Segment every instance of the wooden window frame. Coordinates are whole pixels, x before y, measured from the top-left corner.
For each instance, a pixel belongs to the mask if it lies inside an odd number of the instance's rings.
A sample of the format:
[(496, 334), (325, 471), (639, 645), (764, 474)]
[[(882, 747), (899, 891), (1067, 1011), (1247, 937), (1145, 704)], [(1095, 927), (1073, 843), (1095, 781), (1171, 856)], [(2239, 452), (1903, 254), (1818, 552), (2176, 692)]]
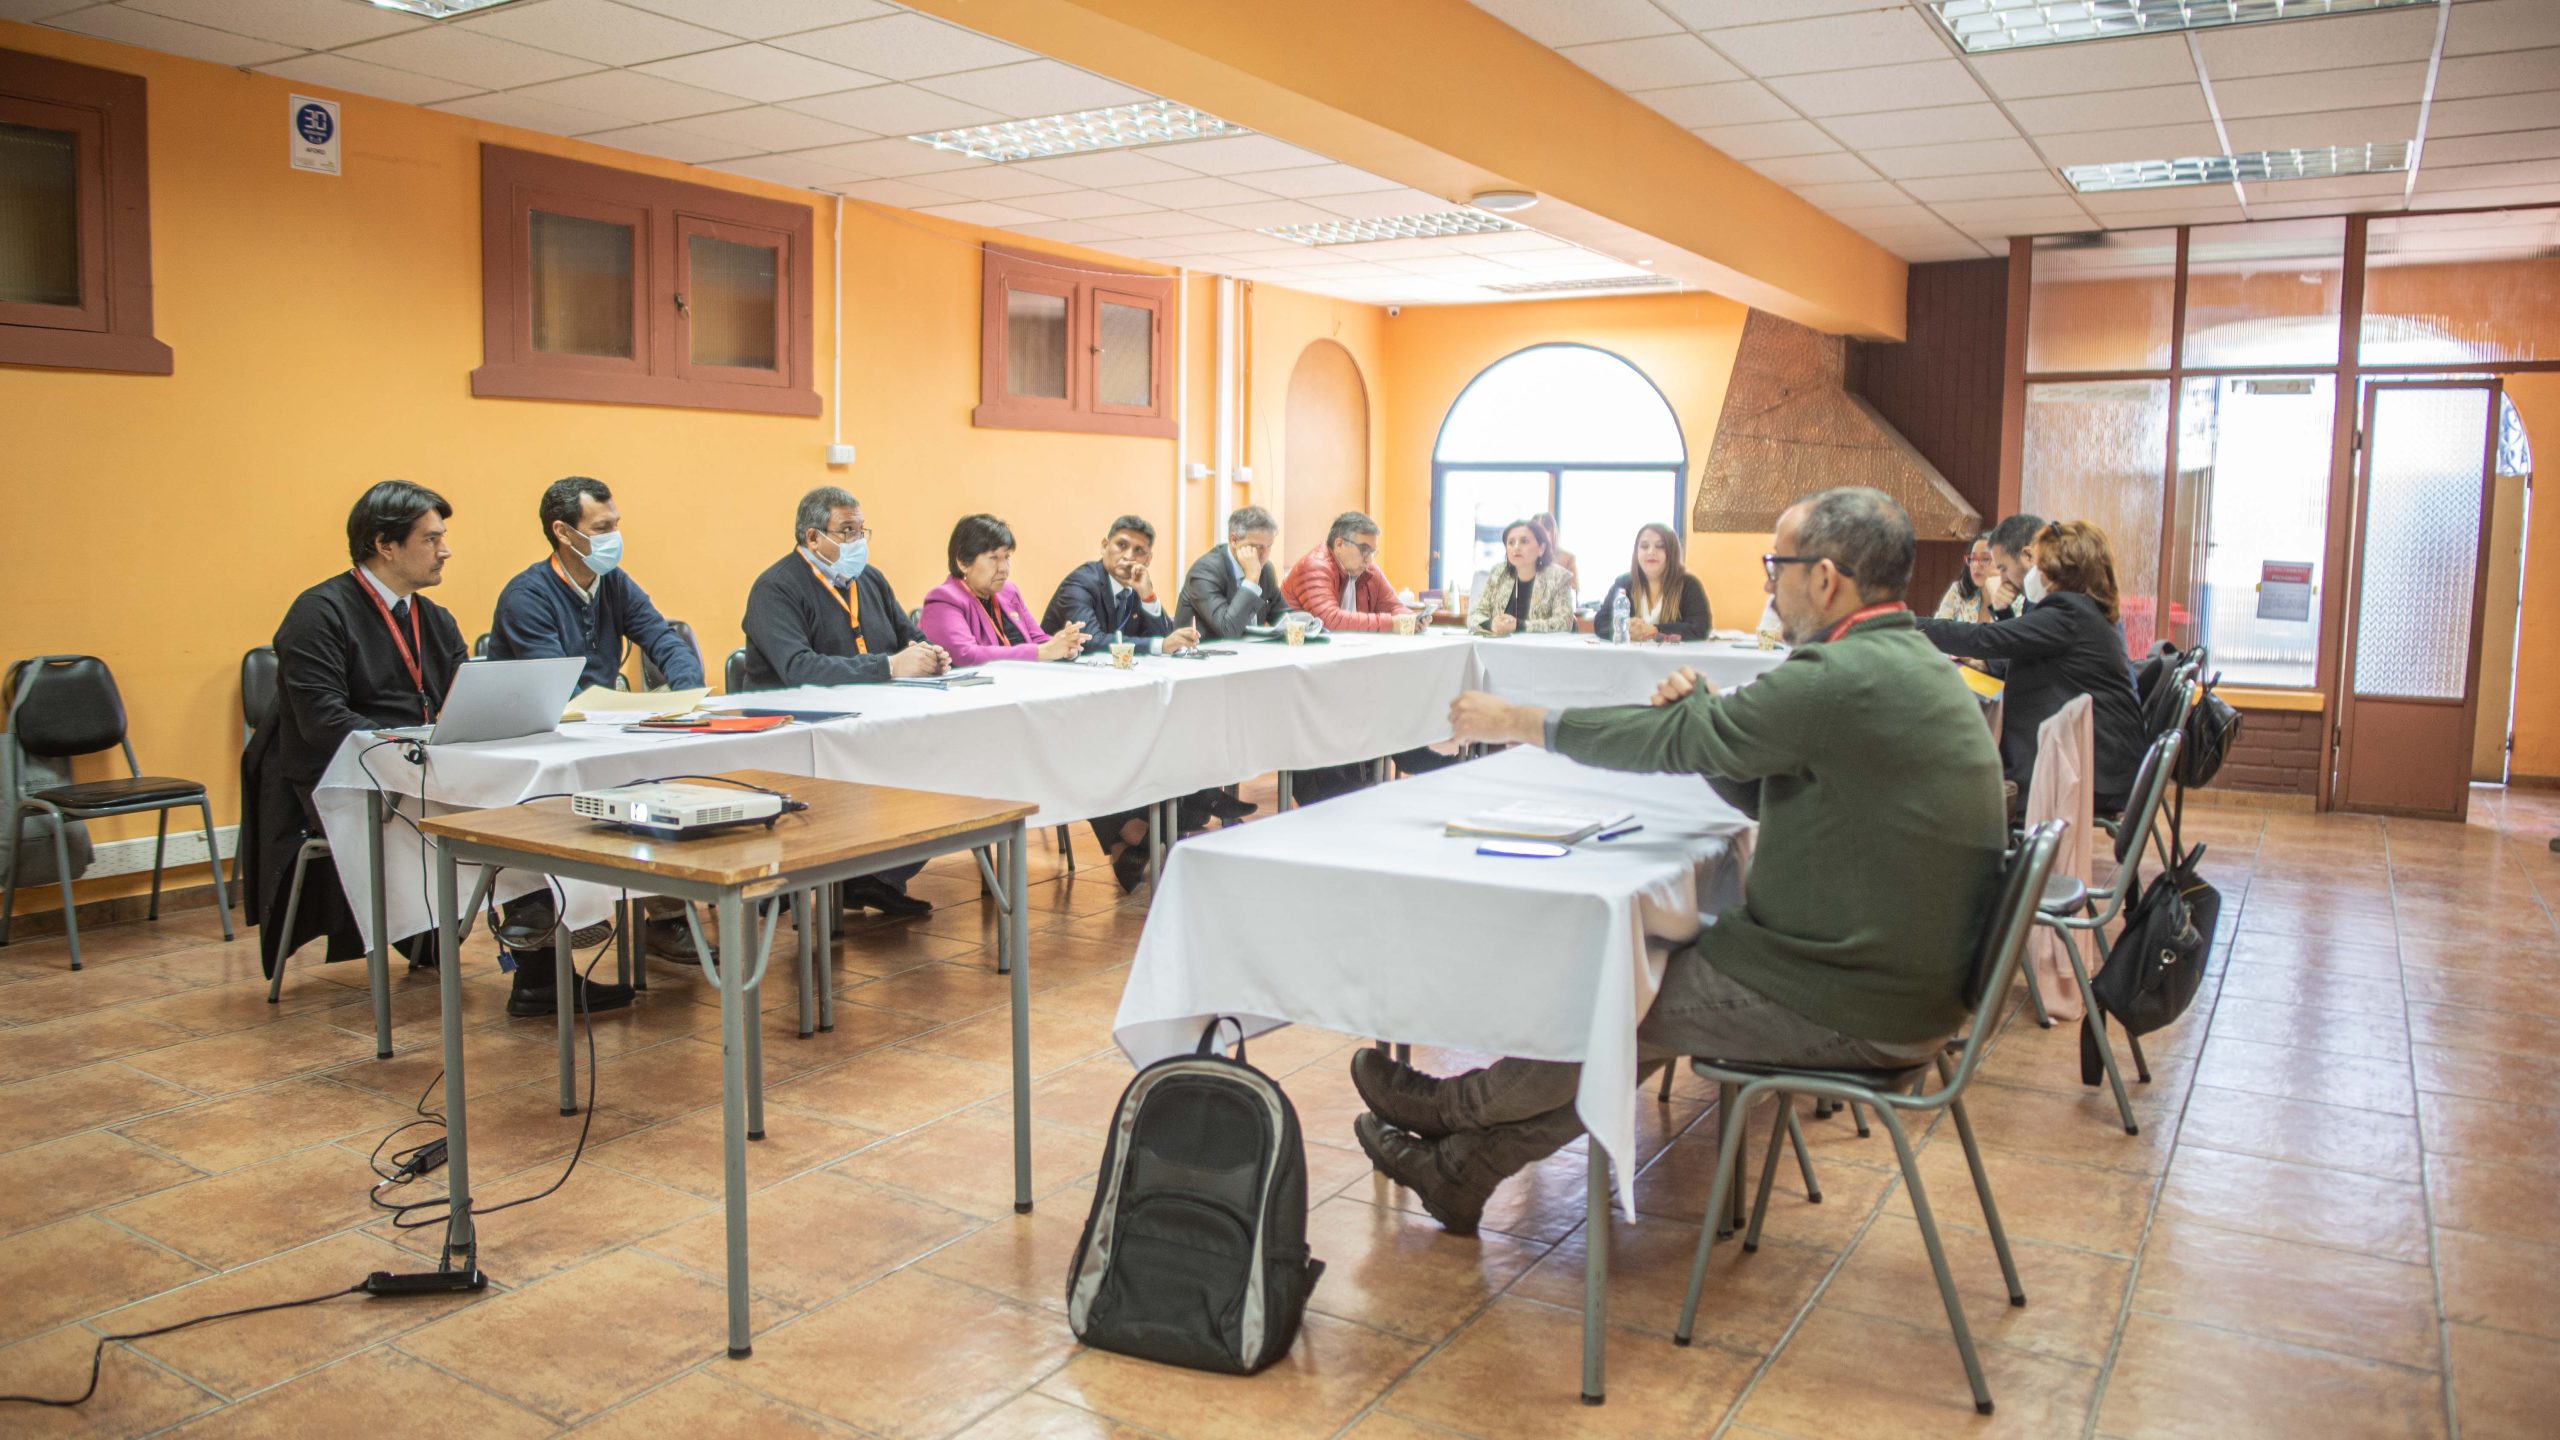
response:
[(76, 305), (0, 304), (0, 364), (166, 375), (173, 373), (173, 353), (153, 334), (146, 84), (140, 77), (10, 50), (0, 50), (0, 121), (74, 133), (82, 304)]
[[(981, 352), (981, 400), (971, 416), (976, 427), (1170, 438), (1176, 433), (1170, 392), (1172, 277), (1064, 264), (1057, 260), (989, 243), (983, 249)], [(1066, 399), (1014, 395), (1010, 389), (1007, 291), (1022, 290), (1061, 296), (1068, 300)], [(1105, 301), (1146, 309), (1153, 315), (1150, 372), (1151, 403), (1144, 406), (1108, 405), (1099, 400), (1098, 306)]]
[[(474, 396), (681, 407), (806, 416), (822, 414), (822, 401), (813, 388), (813, 211), (808, 207), (494, 145), (481, 146), (484, 361), (469, 377)], [(633, 355), (630, 359), (535, 352), (532, 346), (529, 214), (534, 210), (632, 225), (635, 231)], [(691, 364), (689, 322), (678, 306), (688, 272), (685, 238), (695, 233), (773, 245), (777, 249), (775, 367), (769, 370)]]

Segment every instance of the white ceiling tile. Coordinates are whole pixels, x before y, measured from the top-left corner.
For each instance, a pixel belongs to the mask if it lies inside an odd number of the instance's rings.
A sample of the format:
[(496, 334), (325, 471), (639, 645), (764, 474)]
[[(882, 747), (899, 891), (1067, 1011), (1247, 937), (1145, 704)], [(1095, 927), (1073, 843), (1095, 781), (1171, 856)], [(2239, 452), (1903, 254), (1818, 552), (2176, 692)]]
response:
[(1743, 72), (1714, 53), (1706, 44), (1691, 34), (1677, 34), (1566, 47), (1559, 52), (1587, 71), (1623, 91), (1632, 91), (1745, 79)]
[(1807, 115), (1817, 117), (1883, 111), (1894, 111), (1983, 102), (1987, 96), (1962, 65), (1952, 60), (1942, 59), (1917, 63), (1849, 69), (1771, 79), (1767, 86)]
[(2500, 53), (2445, 57), (2439, 67), (2435, 96), (2439, 102), (2451, 99), (2551, 89), (2560, 73), (2560, 48), (2541, 48)]
[(2336, 109), (2342, 99), (2352, 99), (2365, 105), (2416, 104), (2423, 95), (2426, 67), (2422, 62), (2402, 62), (2343, 70), (2230, 79), (2214, 78), (2214, 99), (2226, 120)]
[(2253, 198), (2249, 211), (2249, 219), (2256, 220), (2329, 217), (2344, 213), (2380, 213), (2402, 209), (2401, 192), (2394, 190), (2388, 194), (2352, 198), (2291, 201), (2266, 201)]
[(1451, 246), (1462, 253), (1507, 257), (1515, 254), (1552, 249), (1561, 242), (1535, 229), (1521, 230), (1451, 237)]
[(1955, 244), (1967, 239), (1963, 232), (1942, 223), (1933, 222), (1924, 224), (1881, 226), (1863, 229), (1859, 232), (1883, 247), (1891, 249), (1908, 244)]
[(770, 105), (688, 117), (675, 126), (688, 132), (734, 142), (749, 150), (766, 151), (796, 150), (852, 143), (874, 137), (868, 132)]
[(1109, 188), (1124, 199), (1162, 207), (1188, 209), (1199, 207), (1253, 203), (1269, 197), (1234, 182), (1212, 177), (1192, 177), (1187, 179), (1134, 186), (1114, 186)]
[(644, 125), (622, 129), (596, 132), (581, 137), (594, 143), (688, 163), (740, 157), (744, 152), (741, 146), (669, 127)]
[[(2537, 92), (2455, 100), (2438, 99), (2428, 112), (2427, 126), (2430, 140), (2447, 136), (2493, 133), (2515, 130), (2560, 126), (2560, 89)], [(2560, 84), (2560, 75), (2553, 76), (2555, 84)]]
[(797, 155), (768, 155), (717, 162), (708, 167), (714, 169), (781, 184), (814, 188), (823, 188), (866, 177), (838, 166), (821, 162)]
[(1797, 118), (1793, 108), (1757, 82), (1745, 80), (1720, 84), (1698, 85), (1636, 93), (1632, 97), (1685, 128), (1748, 124)]
[(1825, 210), (1840, 208), (1904, 203), (1911, 197), (1891, 183), (1877, 180), (1856, 181), (1802, 184), (1793, 187), (1799, 197)]
[(1459, 207), (1453, 202), (1418, 190), (1400, 188), (1396, 190), (1310, 198), (1308, 203), (1342, 216), (1354, 219), (1377, 219), (1397, 216), (1442, 213)]
[(1932, 208), (1944, 219), (1961, 227), (1972, 227), (2021, 222), (2034, 222), (2047, 229), (2059, 225), (2085, 225), (2089, 216), (2071, 197), (2056, 195), (1937, 203)]
[(29, 24), (82, 8), (96, 0), (0, 0), (0, 18)]
[(2477, 165), (2441, 165), (2436, 162), (2436, 148), (2429, 146), (2415, 188), (2421, 193), (2448, 190), (2482, 190), (2502, 187), (2560, 182), (2560, 158)]
[(2339, 200), (2380, 195), (2399, 196), (2406, 188), (2406, 175), (2389, 173), (2252, 183), (2245, 187), (2253, 208), (2259, 201), (2282, 202), (2309, 200)]
[(1010, 118), (1032, 118), (1133, 103), (1150, 98), (1141, 92), (1053, 60), (1039, 59), (1015, 64), (936, 77), (920, 82), (923, 88), (1002, 112)]
[(2225, 126), (2234, 152), (2410, 141), (2417, 133), (2418, 107), (2413, 105), (2341, 110), (2229, 120)]
[[(319, 3), (309, 0), (126, 0), (129, 7), (235, 34), (313, 50), (329, 49), (415, 29), (427, 23), (422, 18), (366, 6)], [(50, 7), (58, 11), (77, 7), (66, 5)]]
[(436, 104), (426, 107), (503, 125), (561, 135), (578, 135), (623, 127), (629, 123), (625, 117), (545, 101), (514, 93), (481, 95)]
[(2173, 37), (2140, 37), (2037, 47), (1973, 57), (1972, 65), (1997, 96), (2013, 99), (2195, 83), (2196, 69), (2183, 41)]
[(1996, 140), (1937, 146), (1882, 149), (1865, 152), (1864, 159), (1886, 177), (1901, 180), (2022, 170), (2041, 164), (2034, 150), (2021, 140)]
[(885, 135), (906, 135), (994, 123), (1009, 117), (997, 112), (905, 84), (886, 84), (789, 101), (789, 108), (842, 124)]
[[(1938, 263), (1981, 259), (1994, 252), (1978, 242), (1963, 240), (1955, 242), (1906, 244), (1896, 248), (1895, 253), (1910, 263)], [(2005, 255), (2005, 247), (1996, 252)]]
[(2059, 167), (2224, 154), (2220, 136), (2208, 123), (2082, 132), (2041, 138), (2038, 146), (2049, 163)]
[(1677, 31), (1681, 26), (1646, 0), (1474, 0), (1474, 4), (1525, 34), (1552, 47), (1659, 35)]
[(1829, 117), (1821, 124), (1837, 139), (1855, 149), (2015, 138), (2017, 133), (1999, 107), (1987, 103)]
[(896, 13), (896, 7), (876, 0), (621, 0), (625, 4), (748, 39), (764, 39)]
[(1048, 217), (993, 201), (971, 201), (958, 204), (924, 208), (919, 213), (973, 225), (1000, 226), (1044, 223)]
[(1900, 182), (1903, 190), (1917, 199), (1930, 203), (2021, 196), (2064, 194), (2067, 187), (2052, 171), (2039, 169), (1910, 179)]
[(884, 179), (855, 182), (828, 187), (850, 199), (905, 209), (920, 209), (927, 206), (951, 204), (965, 198), (905, 179)]
[(1254, 188), (1288, 198), (1302, 198), (1399, 188), (1399, 182), (1342, 164), (1328, 163), (1323, 165), (1252, 173), (1238, 179)]
[(982, 163), (970, 157), (899, 138), (884, 138), (802, 151), (809, 158), (845, 170), (844, 179), (906, 178), (971, 167)]
[(2493, 164), (2514, 161), (2540, 160), (2560, 156), (2560, 128), (2487, 135), (2461, 136), (2427, 141), (2421, 163), (2426, 168)]
[(1197, 208), (1190, 212), (1205, 220), (1213, 219), (1228, 226), (1246, 230), (1260, 230), (1291, 225), (1323, 223), (1342, 218), (1306, 202), (1269, 199), (1253, 203)]
[(2177, 206), (2139, 212), (2130, 226), (2118, 223), (2108, 226), (2114, 229), (2183, 224), (2202, 225), (2238, 222), (2248, 218), (2239, 205), (2229, 201), (2230, 191), (2228, 186), (2195, 187), (2197, 192), (2222, 197), (2221, 202), (2193, 197)]
[(1028, 196), (1059, 193), (1077, 188), (1070, 183), (1023, 170), (1016, 166), (984, 164), (969, 168), (934, 173), (928, 183), (966, 199), (1014, 202)]
[(1751, 169), (1781, 184), (1792, 187), (1837, 182), (1874, 181), (1877, 173), (1856, 155), (1844, 152), (1825, 154), (1774, 158), (1748, 162)]
[(1108, 251), (1122, 238), (1110, 235), (1087, 222), (1066, 220), (1016, 222), (1006, 227), (1016, 233), (1063, 243), (1089, 245)]
[(1872, 206), (1843, 207), (1829, 212), (1836, 219), (1857, 229), (1932, 224), (1938, 219), (1929, 208), (1906, 201)]
[(502, 38), (607, 65), (627, 66), (691, 52), (718, 48), (734, 42), (728, 34), (602, 0), (543, 0), (534, 4), (511, 4), (452, 22), (456, 29)]
[(845, 66), (903, 81), (1016, 63), (1034, 58), (1033, 53), (927, 16), (907, 12), (793, 36), (779, 43), (786, 48)]
[(880, 84), (880, 77), (767, 45), (748, 43), (634, 66), (643, 73), (752, 100), (770, 102), (802, 98)]
[(2469, 207), (2546, 205), (2560, 200), (2560, 183), (2509, 187), (2489, 190), (2452, 190), (2430, 193), (2421, 188), (2423, 206), (2452, 208)]
[(2470, 0), (2454, 6), (2450, 16), (2445, 49), (2447, 57), (2491, 54), (2560, 45), (2560, 7), (2543, 0)]
[[(1119, 187), (1190, 180), (1198, 177), (1193, 173), (1144, 154), (1124, 149), (1012, 163), (1012, 167), (1034, 176), (1062, 182), (1062, 186)], [(1248, 192), (1246, 199), (1264, 198), (1257, 192)]]
[(1508, 267), (1500, 266), (1479, 257), (1458, 255), (1444, 258), (1424, 258), (1395, 262), (1398, 269), (1419, 275), (1466, 280), (1501, 280), (1516, 274)]
[(337, 53), (353, 58), (456, 82), (491, 88), (511, 88), (594, 71), (594, 64), (491, 36), (440, 25), (345, 48)]
[[(1131, 213), (1095, 217), (1095, 223), (1130, 236), (1145, 239), (1164, 239), (1195, 236), (1224, 230), (1223, 222), (1205, 220), (1188, 212), (1165, 210), (1148, 210)], [(1199, 249), (1199, 245), (1186, 239), (1183, 243), (1186, 249)], [(1026, 202), (1026, 208), (1038, 208), (1038, 201)]]
[(1276, 170), (1330, 165), (1328, 158), (1261, 134), (1244, 135), (1147, 147), (1150, 156), (1197, 173), (1232, 177)]
[(2177, 223), (2156, 217), (2208, 206), (2227, 205), (2235, 212), (2238, 208), (2228, 184), (2215, 184), (2084, 194), (2077, 197), (2082, 207), (2114, 228)]
[(1557, 248), (1514, 252), (1504, 257), (1505, 263), (1524, 269), (1543, 272), (1551, 272), (1574, 269), (1606, 261), (1605, 257), (1579, 247), (1566, 246)]
[(1142, 260), (1161, 260), (1167, 257), (1192, 253), (1198, 247), (1185, 240), (1135, 238), (1111, 241), (1109, 247), (1114, 253)]
[(264, 72), (302, 83), (337, 89), (413, 105), (424, 105), (477, 92), (479, 87), (393, 69), (333, 54), (312, 54), (257, 67)]
[(2216, 84), (2226, 78), (2354, 68), (2398, 61), (2424, 61), (2432, 52), (2438, 19), (2434, 5), (2378, 12), (2354, 13), (2282, 24), (2237, 26), (2195, 31), (2207, 74)]
[(1837, 151), (1843, 148), (1818, 127), (1806, 121), (1794, 120), (1747, 125), (1706, 127), (1691, 132), (1733, 158), (1744, 161)]
[(1896, 7), (1855, 13), (1785, 21), (1708, 32), (1706, 39), (1753, 75), (1762, 78), (1844, 68), (1889, 65), (1946, 58), (1948, 52), (1937, 28), (1916, 9)]
[[(1163, 213), (1133, 201), (1100, 190), (1068, 190), (1055, 193), (1017, 197), (1013, 202), (1020, 207), (1060, 219), (1089, 219), (1110, 218), (1116, 224), (1123, 219)], [(1146, 233), (1141, 231), (1127, 231), (1131, 234)]]
[(114, 5), (101, 5), (48, 18), (47, 25), (117, 42), (224, 65), (249, 66), (291, 57), (296, 48), (238, 35)]
[(1654, 0), (1673, 17), (1693, 29), (1708, 30), (1761, 23), (1776, 19), (1797, 19), (1883, 8), (1890, 0), (1791, 0), (1777, 6), (1770, 0)]
[(609, 70), (520, 88), (514, 92), (531, 99), (601, 111), (637, 121), (660, 121), (735, 109), (738, 98), (627, 70)]
[(2009, 103), (2010, 113), (2030, 136), (2041, 136), (2157, 125), (2211, 123), (2211, 114), (2202, 85), (2192, 82), (2181, 85), (2015, 100)]

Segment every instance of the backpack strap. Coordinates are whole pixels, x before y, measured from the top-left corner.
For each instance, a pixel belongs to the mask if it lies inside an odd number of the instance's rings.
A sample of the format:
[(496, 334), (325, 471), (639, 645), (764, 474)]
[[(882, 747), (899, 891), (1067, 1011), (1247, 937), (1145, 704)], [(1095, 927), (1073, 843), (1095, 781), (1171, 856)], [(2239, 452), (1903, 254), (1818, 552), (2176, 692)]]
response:
[(1195, 1055), (1204, 1058), (1220, 1053), (1217, 1036), (1221, 1026), (1228, 1023), (1234, 1023), (1238, 1037), (1235, 1046), (1235, 1060), (1239, 1063), (1246, 1062), (1245, 1034), (1240, 1017), (1217, 1016), (1212, 1018), (1204, 1030), (1195, 1050)]

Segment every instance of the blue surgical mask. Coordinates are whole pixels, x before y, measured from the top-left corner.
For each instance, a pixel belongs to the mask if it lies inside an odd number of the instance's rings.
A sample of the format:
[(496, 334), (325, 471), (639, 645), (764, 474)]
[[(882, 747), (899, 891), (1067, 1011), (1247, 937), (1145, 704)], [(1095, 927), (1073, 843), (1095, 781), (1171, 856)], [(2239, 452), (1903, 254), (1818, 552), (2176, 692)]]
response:
[(836, 558), (825, 566), (828, 576), (834, 583), (848, 585), (853, 583), (867, 570), (868, 542), (867, 536), (851, 542), (833, 541), (838, 551)]
[(584, 535), (588, 550), (581, 558), (588, 569), (599, 578), (614, 572), (620, 566), (624, 542), (619, 531), (597, 535)]

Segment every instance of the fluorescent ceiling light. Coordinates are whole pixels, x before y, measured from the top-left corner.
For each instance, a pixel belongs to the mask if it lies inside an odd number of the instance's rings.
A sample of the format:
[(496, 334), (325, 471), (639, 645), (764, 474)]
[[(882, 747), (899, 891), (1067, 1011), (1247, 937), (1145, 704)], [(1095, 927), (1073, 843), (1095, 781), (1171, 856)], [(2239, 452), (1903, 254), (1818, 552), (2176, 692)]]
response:
[(1654, 289), (1675, 287), (1678, 282), (1670, 277), (1653, 275), (1623, 277), (1571, 279), (1485, 284), (1482, 289), (1514, 295), (1616, 289)]
[(1177, 142), (1248, 135), (1250, 131), (1193, 108), (1160, 98), (1133, 104), (907, 136), (911, 141), (997, 163)]
[(442, 19), (491, 8), (511, 2), (511, 0), (369, 0), (376, 7), (420, 15), (432, 19)]
[(1470, 208), (1449, 211), (1371, 219), (1348, 219), (1262, 228), (1259, 233), (1308, 246), (1324, 246), (1412, 238), (1433, 238), (1514, 231), (1526, 227)]
[(2177, 186), (2277, 181), (2405, 171), (2409, 166), (2411, 146), (2406, 141), (2362, 145), (2250, 152), (2236, 155), (2192, 157), (2064, 167), (2063, 174), (2078, 193), (2152, 189)]
[(1979, 53), (2053, 44), (2367, 12), (2423, 5), (2433, 9), (2438, 0), (1928, 0), (1928, 7), (1967, 52)]

